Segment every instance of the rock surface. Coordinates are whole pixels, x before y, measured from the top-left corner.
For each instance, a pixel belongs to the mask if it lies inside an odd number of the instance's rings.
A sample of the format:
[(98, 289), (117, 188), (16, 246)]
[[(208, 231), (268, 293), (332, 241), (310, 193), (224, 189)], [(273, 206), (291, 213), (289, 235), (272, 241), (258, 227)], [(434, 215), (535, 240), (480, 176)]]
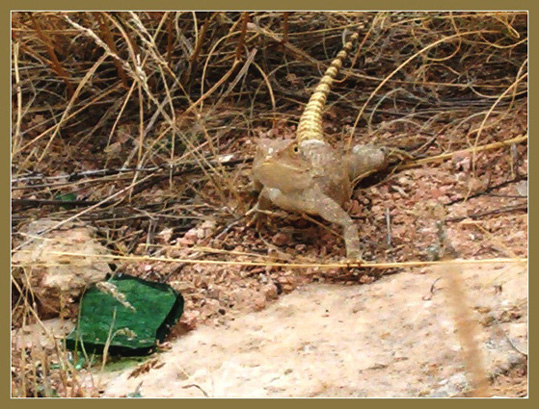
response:
[[(25, 242), (18, 251), (13, 254), (14, 276), (21, 284), (32, 292), (37, 299), (40, 318), (46, 318), (55, 317), (61, 314), (65, 317), (73, 315), (69, 307), (81, 294), (84, 288), (91, 283), (103, 280), (107, 273), (112, 273), (108, 263), (96, 256), (108, 253), (106, 249), (95, 238), (95, 229), (87, 225), (71, 223), (41, 235), (40, 233), (58, 224), (58, 220), (40, 219), (27, 224), (20, 232)], [(74, 257), (68, 253), (84, 254), (89, 257)]]
[(136, 390), (144, 397), (372, 397), (461, 396), (470, 392), (470, 379), (449, 297), (448, 282), (442, 278), (445, 273), (457, 274), (466, 294), (461, 301), (471, 307), (466, 319), (474, 323), (477, 330), (476, 344), (481, 352), (479, 357), (488, 376), (497, 376), (519, 365), (526, 366), (527, 339), (527, 269), (525, 264), (510, 264), (474, 265), (470, 264), (446, 270), (432, 268), (410, 271), (386, 277), (370, 285), (342, 286), (334, 284), (308, 285), (282, 297), (264, 310), (228, 318), (225, 324), (217, 327), (200, 327), (173, 341), (171, 349), (159, 355), (159, 360), (165, 365), (137, 376), (130, 376), (134, 369), (97, 374), (97, 383), (106, 396), (124, 396)]

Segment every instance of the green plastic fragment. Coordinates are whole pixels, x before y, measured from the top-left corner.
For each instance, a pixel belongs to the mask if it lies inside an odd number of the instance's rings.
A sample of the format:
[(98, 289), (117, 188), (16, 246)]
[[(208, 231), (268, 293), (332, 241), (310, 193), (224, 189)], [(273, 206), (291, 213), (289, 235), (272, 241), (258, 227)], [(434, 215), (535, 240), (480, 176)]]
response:
[(82, 297), (81, 301), (78, 325), (66, 338), (66, 346), (70, 349), (79, 349), (91, 353), (102, 353), (106, 348), (109, 355), (129, 356), (150, 354), (156, 349), (157, 341), (163, 342), (170, 329), (182, 315), (184, 303), (182, 295), (166, 284), (147, 281), (128, 275), (116, 275), (106, 281), (95, 284), (89, 287)]

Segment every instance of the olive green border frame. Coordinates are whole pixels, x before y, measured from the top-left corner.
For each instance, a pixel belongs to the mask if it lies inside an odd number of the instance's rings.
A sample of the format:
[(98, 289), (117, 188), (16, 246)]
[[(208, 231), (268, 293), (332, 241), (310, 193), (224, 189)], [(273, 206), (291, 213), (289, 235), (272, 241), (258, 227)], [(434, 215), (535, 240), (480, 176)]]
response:
[[(534, 52), (536, 21), (535, 14), (539, 8), (530, 1), (517, 0), (509, 1), (492, 0), (488, 1), (470, 1), (454, 0), (450, 2), (439, 0), (413, 0), (404, 2), (395, 0), (362, 1), (344, 0), (290, 0), (286, 1), (280, 0), (265, 1), (261, 0), (207, 0), (203, 2), (193, 0), (173, 1), (154, 0), (150, 2), (138, 0), (132, 0), (128, 2), (116, 0), (84, 2), (79, 2), (60, 0), (46, 1), (32, 0), (8, 0), (2, 7), (1, 20), (5, 25), (0, 30), (3, 34), (0, 38), (4, 59), (0, 65), (2, 74), (1, 91), (8, 99), (6, 107), (11, 107), (10, 10), (49, 10), (53, 9), (74, 10), (78, 9), (155, 10), (171, 9), (194, 10), (373, 10), (529, 10), (529, 51), (531, 68), (537, 59)], [(96, 402), (92, 399), (10, 399), (10, 297), (10, 183), (10, 159), (11, 113), (9, 109), (0, 110), (0, 114), (6, 135), (0, 139), (2, 158), (1, 162), (0, 181), (2, 191), (7, 194), (1, 202), (0, 230), (2, 262), (5, 267), (3, 278), (4, 285), (0, 285), (0, 299), (4, 300), (4, 309), (0, 313), (2, 329), (2, 353), (1, 383), (1, 400), (12, 407), (44, 405), (56, 408), (60, 405), (92, 406), (96, 404), (112, 407), (118, 404), (143, 407), (150, 403), (146, 399), (115, 401), (108, 399), (102, 399)], [(240, 399), (190, 400), (183, 402), (173, 399), (167, 400), (161, 399), (159, 404), (173, 405), (206, 406), (217, 407), (217, 405), (250, 407), (254, 404), (269, 407), (274, 404), (307, 407), (312, 405), (319, 408), (336, 405), (350, 407), (378, 405), (401, 405), (413, 407), (431, 405), (446, 407), (450, 405), (483, 406), (491, 409), (508, 405), (529, 406), (535, 399), (538, 392), (532, 386), (535, 382), (534, 364), (535, 360), (532, 352), (529, 370), (529, 398), (508, 402), (504, 399), (455, 399), (451, 400), (411, 399), (372, 399), (359, 401), (355, 399), (292, 399), (266, 400)], [(534, 300), (530, 298), (530, 351), (534, 351), (532, 342), (535, 338), (535, 327)], [(534, 244), (537, 230), (534, 226), (532, 211), (529, 215), (530, 222), (529, 243)], [(531, 203), (536, 195), (537, 187), (530, 182), (529, 198)], [(534, 277), (530, 274), (530, 292), (538, 286)], [(530, 143), (530, 156), (533, 156), (534, 144)], [(532, 76), (529, 82), (531, 90), (535, 82)], [(529, 171), (531, 177), (533, 166), (530, 162)], [(533, 109), (532, 97), (528, 108)], [(528, 118), (535, 118), (531, 111)], [(532, 245), (529, 253), (534, 254)]]

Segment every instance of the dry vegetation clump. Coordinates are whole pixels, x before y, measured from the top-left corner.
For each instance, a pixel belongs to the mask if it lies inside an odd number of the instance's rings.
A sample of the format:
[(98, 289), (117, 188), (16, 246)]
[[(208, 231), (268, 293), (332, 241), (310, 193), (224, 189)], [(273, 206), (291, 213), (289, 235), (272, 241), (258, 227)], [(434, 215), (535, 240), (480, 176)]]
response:
[[(325, 263), (343, 256), (342, 239), (327, 224), (293, 217), (272, 216), (270, 225), (255, 229), (243, 215), (253, 204), (248, 171), (256, 137), (293, 136), (302, 108), (327, 65), (342, 46), (344, 33), (360, 31), (360, 48), (346, 64), (329, 97), (324, 124), (327, 136), (344, 149), (349, 143), (370, 143), (406, 149), (415, 159), (360, 182), (349, 211), (358, 219), (367, 261), (392, 262), (439, 259), (437, 222), (442, 221), (460, 258), (527, 257), (527, 14), (523, 12), (391, 12), (287, 13), (265, 12), (18, 12), (12, 14), (12, 220), (14, 237), (22, 226), (35, 219), (78, 220), (97, 227), (102, 241), (120, 260), (113, 261), (119, 270), (175, 285), (186, 297), (185, 325), (225, 318), (236, 310), (261, 308), (280, 293), (312, 280), (373, 281), (383, 269), (359, 274), (347, 270), (275, 266), (271, 263)], [(24, 363), (32, 353), (14, 354), (13, 394), (37, 396), (50, 395), (52, 390), (81, 395), (66, 386), (73, 371), (65, 371), (62, 389), (46, 384)], [(19, 314), (13, 325), (37, 321), (30, 301), (24, 321)]]

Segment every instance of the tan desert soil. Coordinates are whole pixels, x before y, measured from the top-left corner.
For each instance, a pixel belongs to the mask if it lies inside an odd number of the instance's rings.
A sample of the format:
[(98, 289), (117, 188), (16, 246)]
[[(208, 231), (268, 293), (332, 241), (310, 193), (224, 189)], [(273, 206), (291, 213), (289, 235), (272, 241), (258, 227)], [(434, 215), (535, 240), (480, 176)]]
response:
[(463, 319), (475, 322), (478, 330), (475, 342), (480, 351), (479, 361), (490, 379), (488, 393), (497, 396), (525, 396), (527, 392), (526, 380), (522, 378), (518, 388), (503, 386), (509, 371), (517, 371), (525, 376), (527, 363), (527, 267), (523, 264), (508, 264), (470, 265), (446, 270), (432, 268), (410, 271), (386, 277), (369, 285), (347, 286), (335, 284), (310, 284), (280, 298), (263, 311), (246, 313), (217, 326), (200, 326), (172, 342), (171, 349), (156, 356), (162, 365), (136, 376), (132, 368), (96, 375), (93, 381), (106, 397), (125, 396), (136, 391), (145, 397), (365, 397), (464, 396), (471, 393), (469, 364), (464, 358), (449, 297), (448, 282), (443, 278), (443, 274), (456, 274), (466, 294), (459, 300), (470, 305), (470, 314)]

